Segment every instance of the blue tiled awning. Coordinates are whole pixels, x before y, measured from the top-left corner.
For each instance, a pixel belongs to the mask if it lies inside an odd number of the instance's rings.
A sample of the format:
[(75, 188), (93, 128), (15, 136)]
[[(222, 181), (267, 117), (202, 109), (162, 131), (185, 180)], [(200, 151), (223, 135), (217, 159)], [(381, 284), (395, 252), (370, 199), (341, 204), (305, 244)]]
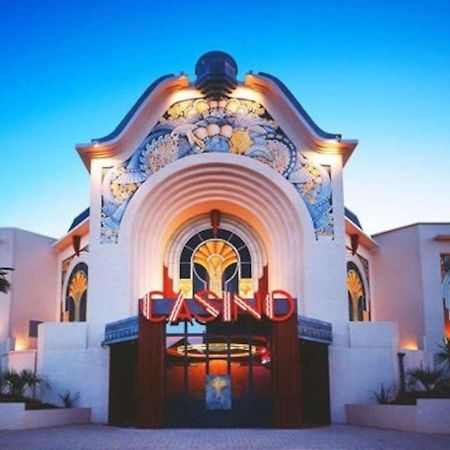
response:
[[(138, 316), (134, 316), (129, 318), (110, 323), (105, 326), (105, 338), (103, 344), (106, 345), (110, 345), (137, 339), (139, 329), (138, 320)], [(305, 340), (327, 344), (332, 344), (332, 327), (331, 323), (303, 316), (299, 316), (299, 324), (298, 328), (299, 332), (299, 338)]]
[(139, 328), (138, 321), (138, 316), (129, 317), (129, 318), (106, 324), (105, 329), (105, 338), (103, 344), (108, 345), (129, 341), (137, 339), (138, 335)]
[(299, 332), (299, 338), (305, 340), (321, 343), (328, 344), (332, 344), (332, 327), (331, 323), (303, 316), (299, 316), (299, 324), (298, 328)]

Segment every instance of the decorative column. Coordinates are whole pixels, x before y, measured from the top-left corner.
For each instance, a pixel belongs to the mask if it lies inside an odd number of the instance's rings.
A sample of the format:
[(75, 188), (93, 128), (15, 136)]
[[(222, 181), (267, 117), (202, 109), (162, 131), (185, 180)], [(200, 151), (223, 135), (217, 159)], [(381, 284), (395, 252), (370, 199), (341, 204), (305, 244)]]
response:
[(287, 321), (274, 323), (272, 329), (272, 366), (273, 388), (274, 427), (278, 428), (297, 428), (301, 427), (302, 420), (301, 415), (301, 388), (300, 369), (298, 327), (297, 314), (293, 314)]
[(164, 323), (152, 323), (140, 314), (139, 319), (139, 329), (137, 355), (136, 394), (137, 416), (137, 425), (144, 428), (159, 428), (163, 426), (164, 418), (164, 352), (165, 348), (164, 337)]

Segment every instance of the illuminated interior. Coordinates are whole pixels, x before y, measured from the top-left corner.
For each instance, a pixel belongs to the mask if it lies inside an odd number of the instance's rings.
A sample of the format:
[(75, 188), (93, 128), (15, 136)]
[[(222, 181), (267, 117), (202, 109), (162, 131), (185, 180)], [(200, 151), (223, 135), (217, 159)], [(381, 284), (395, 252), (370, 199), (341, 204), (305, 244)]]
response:
[(183, 357), (187, 356), (190, 359), (200, 360), (213, 359), (223, 359), (229, 358), (233, 360), (242, 358), (255, 357), (262, 357), (266, 363), (270, 360), (270, 354), (265, 341), (257, 338), (252, 339), (252, 344), (244, 342), (238, 342), (236, 338), (235, 342), (227, 342), (226, 340), (219, 342), (214, 342), (204, 343), (206, 342), (195, 343), (175, 344), (174, 346), (167, 348), (167, 355), (177, 357)]
[(365, 321), (369, 320), (369, 315), (365, 290), (362, 276), (357, 266), (350, 261), (347, 265), (347, 284), (349, 307), (349, 319), (352, 321)]
[(88, 283), (88, 271), (86, 263), (79, 263), (74, 268), (70, 276), (69, 281), (67, 286), (66, 303), (64, 318), (67, 321), (86, 321), (86, 306)]
[(178, 286), (186, 298), (191, 298), (195, 292), (207, 289), (221, 297), (224, 291), (237, 293), (244, 298), (253, 298), (255, 281), (252, 277), (252, 258), (248, 247), (241, 237), (232, 231), (219, 228), (215, 234), (210, 227), (196, 232), (188, 239), (181, 253), (180, 261)]
[[(166, 329), (166, 382), (167, 390), (166, 394), (168, 402), (199, 402), (202, 406), (205, 401), (205, 384), (208, 375), (230, 376), (233, 405), (237, 406), (251, 398), (263, 400), (271, 397), (271, 370), (270, 337), (266, 331), (266, 335), (251, 335), (249, 321), (243, 326), (250, 334), (233, 334), (233, 326), (227, 326), (219, 322), (206, 325), (183, 323), (171, 330), (169, 324)], [(178, 333), (182, 328), (186, 333)], [(174, 330), (178, 331), (172, 334)]]
[[(194, 268), (197, 263), (205, 269), (208, 277), (208, 289), (218, 295), (219, 297), (222, 296), (222, 287), (223, 281), (226, 283), (230, 280), (223, 280), (224, 275), (227, 268), (238, 262), (238, 256), (235, 250), (227, 242), (220, 240), (209, 240), (197, 249), (193, 256)], [(234, 276), (234, 270), (231, 276)]]
[[(216, 414), (227, 414), (228, 425), (233, 427), (233, 420), (243, 420), (244, 416), (249, 414), (249, 405), (267, 416), (266, 421), (270, 422), (272, 378), (270, 326), (265, 322), (258, 322), (246, 315), (231, 323), (224, 323), (219, 319), (203, 324), (195, 322), (166, 323), (165, 379), (166, 383), (166, 410), (172, 426), (182, 426), (188, 416), (192, 422), (199, 420), (204, 423), (215, 418), (209, 406), (211, 395), (219, 402), (226, 398), (230, 409), (222, 404)], [(220, 296), (225, 292), (239, 293), (243, 298), (253, 298), (254, 286), (258, 286), (258, 280), (254, 283), (252, 269), (252, 260), (249, 248), (237, 232), (221, 228), (214, 230), (210, 227), (198, 230), (187, 236), (180, 258), (178, 285), (187, 299), (200, 290), (207, 289)]]

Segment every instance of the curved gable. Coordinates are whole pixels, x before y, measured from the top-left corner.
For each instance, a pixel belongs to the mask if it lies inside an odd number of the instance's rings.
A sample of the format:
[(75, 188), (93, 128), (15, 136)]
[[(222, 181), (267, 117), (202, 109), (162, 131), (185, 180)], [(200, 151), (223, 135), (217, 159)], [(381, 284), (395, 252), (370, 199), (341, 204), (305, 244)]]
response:
[(108, 159), (102, 172), (101, 242), (117, 242), (123, 216), (129, 203), (140, 186), (153, 174), (178, 159), (205, 153), (231, 153), (240, 157), (250, 158), (271, 167), (275, 176), (283, 177), (293, 185), (309, 211), (316, 236), (334, 236), (332, 205), (332, 184), (330, 178), (330, 168), (311, 156), (311, 152), (341, 154), (344, 165), (358, 141), (343, 140), (339, 134), (325, 132), (318, 127), (283, 83), (273, 76), (264, 73), (247, 75), (244, 82), (236, 81), (237, 66), (232, 57), (221, 52), (212, 52), (201, 57), (196, 67), (197, 81), (192, 85), (185, 75), (161, 77), (150, 86), (112, 133), (89, 144), (76, 146), (88, 169), (93, 158)]
[(299, 201), (304, 201), (312, 218), (316, 235), (333, 235), (332, 202), (332, 193), (330, 175), (327, 168), (313, 163), (303, 153), (299, 151), (262, 104), (254, 101), (235, 97), (225, 96), (219, 98), (197, 97), (176, 102), (170, 106), (134, 152), (126, 161), (115, 167), (105, 170), (102, 188), (102, 242), (117, 242), (121, 221), (128, 204), (141, 185), (153, 174), (178, 159), (204, 153), (230, 153), (255, 160), (270, 166), (276, 173), (289, 181), (296, 189), (299, 195)]

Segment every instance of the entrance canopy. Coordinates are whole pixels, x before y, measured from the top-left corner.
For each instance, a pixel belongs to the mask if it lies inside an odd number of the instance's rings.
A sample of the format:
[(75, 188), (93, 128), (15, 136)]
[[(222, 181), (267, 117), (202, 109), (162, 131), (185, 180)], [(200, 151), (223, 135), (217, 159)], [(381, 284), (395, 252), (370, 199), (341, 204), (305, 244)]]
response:
[[(110, 323), (105, 326), (105, 335), (103, 345), (111, 345), (138, 339), (139, 327), (138, 315)], [(332, 327), (331, 323), (315, 319), (302, 316), (298, 316), (298, 335), (299, 339), (326, 344), (332, 344)]]

